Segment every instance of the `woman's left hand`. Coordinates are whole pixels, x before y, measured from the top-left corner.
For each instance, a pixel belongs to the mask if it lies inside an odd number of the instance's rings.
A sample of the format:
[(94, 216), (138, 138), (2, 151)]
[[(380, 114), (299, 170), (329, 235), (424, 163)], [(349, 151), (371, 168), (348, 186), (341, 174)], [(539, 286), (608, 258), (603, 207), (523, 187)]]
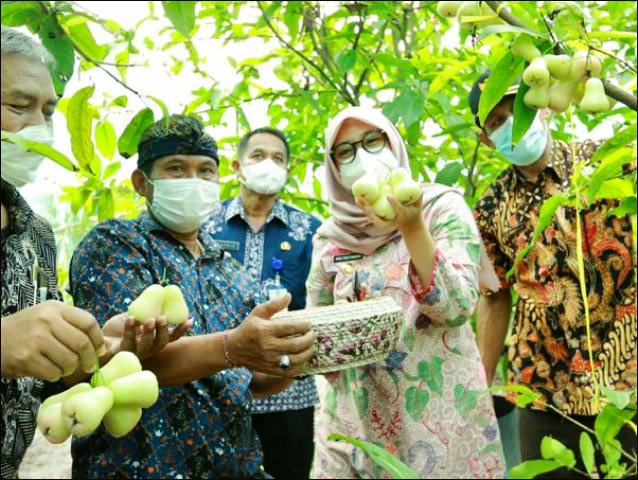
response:
[(412, 228), (420, 225), (423, 220), (422, 213), (423, 194), (411, 203), (405, 205), (401, 203), (393, 196), (388, 196), (387, 198), (392, 207), (395, 212), (396, 216), (392, 221), (388, 221), (381, 218), (374, 213), (370, 205), (363, 198), (355, 198), (357, 204), (366, 214), (370, 219), (374, 225), (380, 228), (385, 228), (391, 225), (395, 226), (399, 231), (403, 233), (408, 231)]

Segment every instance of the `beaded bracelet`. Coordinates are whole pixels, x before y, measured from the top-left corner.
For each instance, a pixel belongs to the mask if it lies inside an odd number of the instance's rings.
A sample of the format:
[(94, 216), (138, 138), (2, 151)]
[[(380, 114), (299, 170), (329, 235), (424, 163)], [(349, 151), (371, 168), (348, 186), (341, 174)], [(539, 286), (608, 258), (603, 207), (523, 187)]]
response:
[(232, 359), (228, 350), (228, 332), (224, 332), (223, 340), (224, 354), (225, 361), (228, 368), (235, 368), (237, 367), (232, 360)]

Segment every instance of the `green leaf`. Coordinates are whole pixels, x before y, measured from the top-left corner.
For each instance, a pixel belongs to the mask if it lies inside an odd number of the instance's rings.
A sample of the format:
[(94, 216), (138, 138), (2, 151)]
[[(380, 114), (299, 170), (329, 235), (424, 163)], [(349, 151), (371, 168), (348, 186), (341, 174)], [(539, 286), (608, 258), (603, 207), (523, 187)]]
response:
[(97, 44), (91, 31), (87, 23), (87, 18), (76, 16), (66, 20), (63, 26), (66, 31), (68, 36), (73, 43), (81, 52), (92, 60), (98, 62), (104, 60), (109, 50), (107, 46)]
[(615, 216), (620, 218), (625, 217), (631, 215), (636, 215), (638, 206), (636, 197), (629, 197), (624, 199), (622, 203), (617, 207), (611, 210), (608, 214), (608, 216)]
[(149, 98), (155, 102), (160, 108), (162, 112), (163, 118), (162, 116), (165, 126), (168, 126), (170, 118), (170, 114), (169, 110), (167, 106), (162, 100), (158, 98), (153, 96), (149, 96)]
[(635, 200), (634, 183), (630, 178), (612, 178), (612, 179), (604, 181), (601, 185), (596, 195), (596, 199), (609, 199), (622, 200), (628, 197), (633, 197)]
[(587, 195), (588, 203), (590, 204), (595, 200), (596, 196), (604, 181), (613, 176), (621, 172), (623, 165), (632, 161), (631, 149), (627, 148), (622, 148), (615, 151), (604, 159), (589, 179), (589, 187), (587, 191)]
[(553, 471), (561, 467), (559, 463), (553, 460), (532, 460), (521, 463), (510, 469), (508, 473), (508, 478), (523, 479), (532, 479), (541, 474)]
[(116, 132), (112, 124), (108, 120), (104, 120), (96, 124), (95, 135), (96, 145), (101, 154), (108, 159), (112, 159), (115, 153), (117, 142)]
[(421, 94), (411, 89), (407, 89), (391, 102), (385, 105), (383, 109), (384, 114), (390, 118), (394, 122), (401, 118), (406, 128), (408, 128), (414, 123), (420, 119), (424, 111), (424, 99)]
[(601, 413), (596, 417), (594, 429), (599, 443), (604, 447), (607, 443), (616, 437), (627, 421), (632, 419), (635, 413), (635, 412), (628, 410), (622, 410), (612, 404), (608, 404), (603, 409)]
[(59, 96), (63, 95), (66, 84), (72, 75), (74, 70), (75, 58), (73, 44), (64, 31), (59, 25), (55, 16), (48, 16), (44, 20), (38, 33), (42, 45), (52, 54), (55, 60), (55, 65), (49, 65), (56, 92)]
[(561, 465), (572, 469), (576, 464), (576, 460), (573, 452), (569, 449), (561, 442), (549, 436), (544, 436), (541, 442), (541, 454), (544, 459), (553, 459), (560, 463)]
[(536, 393), (529, 388), (523, 385), (505, 385), (501, 386), (493, 386), (488, 389), (491, 393), (508, 392), (512, 392), (516, 393), (516, 405), (520, 408), (524, 408), (531, 404), (540, 398), (542, 394)]
[(52, 160), (64, 168), (73, 172), (78, 170), (74, 163), (65, 155), (47, 144), (35, 142), (23, 138), (17, 133), (13, 133), (2, 131), (1, 134), (2, 141), (8, 141), (29, 150), (40, 154)]
[(112, 106), (122, 107), (126, 107), (128, 103), (128, 97), (124, 95), (121, 95), (112, 100), (111, 103)]
[(602, 385), (601, 389), (606, 398), (614, 405), (619, 409), (622, 410), (626, 408), (630, 404), (632, 397), (636, 395), (636, 390), (617, 391), (609, 387)]
[(385, 53), (379, 53), (374, 56), (375, 61), (382, 64), (386, 66), (397, 68), (401, 73), (403, 75), (415, 75), (419, 72), (414, 65), (408, 60), (401, 58)]
[(514, 56), (508, 49), (492, 71), (485, 84), (480, 97), (479, 108), (479, 121), (482, 125), (490, 112), (496, 107), (503, 97), (510, 86), (516, 83), (523, 71), (525, 64), (523, 59)]
[(1, 22), (3, 26), (9, 26), (14, 27), (26, 25), (33, 31), (37, 31), (40, 22), (47, 18), (46, 13), (38, 1), (16, 1), (12, 2), (2, 2), (1, 13)]
[(560, 206), (568, 204), (570, 201), (567, 196), (558, 194), (560, 195), (555, 195), (544, 201), (540, 209), (538, 220), (531, 239), (525, 248), (518, 252), (513, 266), (507, 274), (508, 277), (514, 274), (518, 265), (525, 257), (533, 245), (536, 243), (547, 227), (551, 226), (556, 211)]
[(337, 407), (337, 394), (335, 388), (330, 388), (326, 396), (326, 410), (330, 416), (335, 416)]
[(185, 37), (189, 37), (195, 25), (195, 1), (163, 1), (162, 5), (165, 13), (177, 31)]
[(582, 460), (586, 470), (589, 476), (591, 477), (594, 469), (595, 460), (593, 443), (587, 432), (581, 432), (579, 443), (579, 447)]
[(616, 133), (608, 140), (598, 147), (593, 155), (590, 163), (595, 165), (605, 159), (614, 152), (619, 149), (627, 146), (636, 140), (636, 125), (633, 124)]
[(375, 444), (336, 433), (332, 433), (328, 438), (329, 441), (345, 441), (359, 448), (365, 452), (375, 464), (384, 469), (393, 479), (413, 479), (420, 478), (418, 474), (411, 469), (398, 458), (393, 455), (389, 452)]
[(67, 109), (66, 117), (67, 121), (67, 128), (71, 137), (71, 146), (73, 153), (81, 166), (87, 169), (93, 160), (94, 153), (94, 149), (91, 136), (92, 130), (93, 113), (88, 102), (95, 90), (94, 86), (83, 88), (76, 92), (70, 100)]
[(408, 413), (416, 422), (420, 421), (422, 417), (429, 400), (429, 396), (428, 391), (412, 386), (407, 389), (406, 396), (406, 409)]
[(519, 88), (515, 98), (513, 110), (513, 120), (512, 143), (514, 146), (521, 140), (528, 130), (532, 123), (537, 113), (537, 110), (527, 106), (523, 100), (525, 94), (529, 88), (524, 82), (520, 82)]
[(349, 49), (337, 55), (336, 62), (340, 72), (344, 73), (348, 73), (355, 66), (357, 58), (357, 51), (355, 50)]
[(360, 413), (367, 413), (369, 404), (368, 396), (368, 392), (366, 388), (361, 387), (354, 391), (355, 401), (358, 409)]
[(288, 29), (289, 34), (292, 39), (296, 38), (299, 32), (299, 26), (301, 17), (302, 19), (301, 3), (297, 1), (287, 1), (283, 17), (284, 22)]
[(447, 164), (446, 164), (444, 168), (438, 173), (435, 179), (435, 183), (439, 183), (445, 185), (451, 186), (456, 183), (464, 167), (464, 164), (460, 162), (452, 162)]
[(138, 145), (146, 129), (154, 123), (154, 118), (152, 110), (149, 108), (145, 108), (137, 113), (126, 127), (123, 132), (118, 141), (118, 148), (119, 152), (124, 158), (128, 158), (137, 153)]
[(590, 39), (611, 40), (614, 39), (625, 39), (634, 40), (638, 37), (636, 32), (620, 31), (599, 31), (597, 32), (588, 32), (587, 37)]
[(105, 180), (109, 178), (119, 171), (121, 167), (121, 163), (119, 162), (113, 162), (108, 165), (105, 170), (103, 175), (103, 179)]

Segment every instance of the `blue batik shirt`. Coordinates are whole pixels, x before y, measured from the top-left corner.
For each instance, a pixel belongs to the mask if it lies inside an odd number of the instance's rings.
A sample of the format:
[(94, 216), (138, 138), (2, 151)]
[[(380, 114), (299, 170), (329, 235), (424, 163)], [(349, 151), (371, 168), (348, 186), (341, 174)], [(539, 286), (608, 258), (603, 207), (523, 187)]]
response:
[[(223, 371), (178, 387), (161, 387), (158, 403), (144, 411), (140, 422), (130, 434), (118, 439), (112, 437), (101, 427), (89, 437), (73, 439), (72, 449), (74, 478), (246, 478), (263, 476), (261, 447), (251, 422), (252, 396), (249, 389), (252, 374), (246, 369), (239, 368)], [(108, 318), (127, 309), (130, 303), (148, 286), (164, 280), (181, 288), (193, 319), (192, 335), (209, 334), (237, 327), (255, 305), (249, 279), (235, 260), (218, 248), (212, 237), (202, 230), (198, 238), (205, 252), (198, 260), (148, 214), (144, 213), (137, 220), (114, 220), (101, 224), (91, 231), (76, 250), (71, 265), (71, 288), (76, 305), (89, 311), (103, 324)]]
[[(277, 200), (261, 230), (254, 232), (248, 222), (242, 200), (238, 197), (222, 204), (203, 228), (211, 232), (221, 247), (242, 264), (253, 281), (254, 297), (263, 301), (268, 300), (268, 292), (275, 284), (275, 273), (272, 267), (272, 259), (277, 258), (283, 261), (283, 268), (280, 275), (280, 283), (293, 295), (289, 310), (305, 309), (306, 302), (306, 280), (311, 265), (312, 253), (312, 239), (321, 222), (313, 216), (300, 211)], [(268, 413), (311, 408), (319, 402), (314, 378), (310, 377), (294, 382), (288, 389), (276, 395), (253, 401), (253, 413)]]

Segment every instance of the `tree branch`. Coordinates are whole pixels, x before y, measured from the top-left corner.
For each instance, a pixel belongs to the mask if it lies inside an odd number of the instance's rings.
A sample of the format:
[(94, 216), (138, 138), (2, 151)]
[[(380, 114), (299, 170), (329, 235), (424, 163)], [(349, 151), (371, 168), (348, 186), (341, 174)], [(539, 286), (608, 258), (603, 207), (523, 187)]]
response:
[[(608, 80), (602, 79), (604, 85), (606, 95), (623, 104), (635, 111), (638, 111), (638, 99), (630, 93), (612, 84)], [(509, 10), (502, 5), (500, 1), (484, 1), (498, 16), (511, 25), (524, 29), (531, 32), (531, 30), (519, 21), (516, 17), (511, 14)]]
[(275, 28), (270, 20), (267, 16), (265, 11), (260, 1), (256, 2), (262, 14), (262, 16), (268, 27), (282, 44), (291, 51), (298, 56), (305, 62), (313, 67), (326, 82), (336, 90), (340, 92), (344, 98), (348, 103), (353, 104), (352, 98), (347, 91), (343, 91), (323, 69), (303, 53), (294, 48), (289, 42), (287, 42)]
[[(353, 91), (354, 97), (358, 100), (361, 88), (364, 82), (365, 82), (370, 71), (370, 67), (368, 65), (363, 71)], [(388, 23), (387, 19), (382, 26), (381, 31), (379, 37), (379, 42), (370, 60), (371, 63), (374, 62), (374, 58), (379, 52), (385, 43), (384, 34)]]
[(477, 137), (475, 142), (475, 146), (472, 159), (468, 173), (467, 181), (470, 187), (469, 191), (470, 197), (474, 197), (476, 190), (476, 185), (473, 177), (477, 163), (480, 144), (481, 143)]

